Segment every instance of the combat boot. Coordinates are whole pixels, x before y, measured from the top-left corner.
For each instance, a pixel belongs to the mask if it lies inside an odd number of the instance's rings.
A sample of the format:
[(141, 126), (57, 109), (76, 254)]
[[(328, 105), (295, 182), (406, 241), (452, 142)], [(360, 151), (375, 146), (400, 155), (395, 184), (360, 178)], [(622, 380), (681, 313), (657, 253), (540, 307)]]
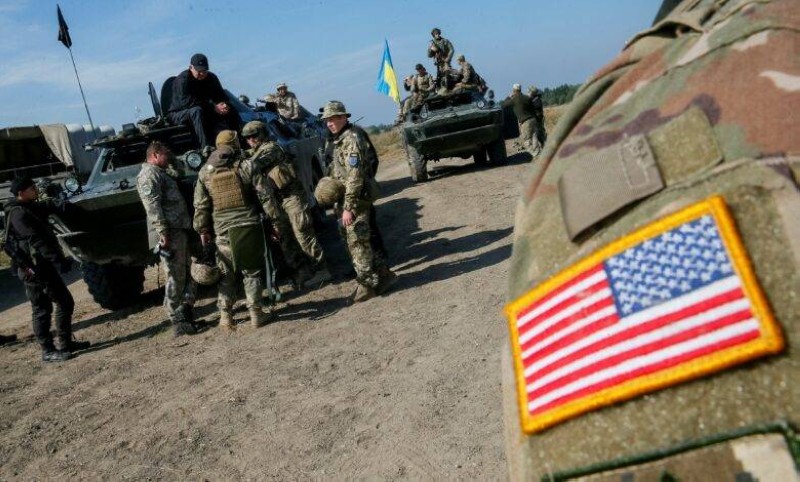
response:
[(379, 271), (379, 283), (376, 289), (376, 293), (380, 295), (385, 293), (396, 283), (398, 276), (387, 267), (383, 266)]
[(332, 276), (330, 272), (327, 267), (323, 267), (318, 270), (307, 280), (303, 284), (304, 288), (309, 289), (315, 289), (321, 287), (325, 283), (331, 280)]
[(184, 321), (180, 321), (178, 322), (173, 322), (173, 331), (174, 337), (178, 337), (184, 335), (193, 335), (197, 333), (196, 328), (191, 323)]
[(232, 313), (229, 311), (220, 311), (220, 315), (219, 326), (222, 330), (230, 332), (237, 330), (233, 321)]
[(91, 343), (87, 341), (78, 341), (74, 339), (71, 335), (67, 336), (58, 335), (55, 340), (55, 348), (60, 351), (70, 352), (87, 349), (91, 347)]
[(352, 299), (353, 303), (357, 303), (365, 301), (370, 299), (377, 295), (374, 288), (364, 285), (359, 283), (354, 294)]
[(72, 354), (68, 351), (57, 350), (51, 341), (42, 346), (42, 361), (46, 363), (55, 362), (61, 362), (69, 360)]
[(250, 323), (253, 328), (258, 328), (263, 326), (274, 318), (274, 314), (270, 308), (266, 313), (260, 305), (258, 306), (253, 306), (249, 308)]

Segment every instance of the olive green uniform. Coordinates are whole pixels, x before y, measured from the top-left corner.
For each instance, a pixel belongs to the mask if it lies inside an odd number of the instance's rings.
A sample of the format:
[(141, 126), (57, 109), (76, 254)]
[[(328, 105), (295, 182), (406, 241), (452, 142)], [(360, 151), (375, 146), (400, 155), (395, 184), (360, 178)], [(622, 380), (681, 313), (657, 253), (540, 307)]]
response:
[(524, 145), (535, 157), (542, 149), (537, 137), (538, 127), (537, 122), (537, 112), (532, 101), (531, 97), (514, 91), (511, 96), (502, 102), (502, 107), (511, 106), (519, 123), (520, 129), (520, 138)]
[[(220, 311), (231, 313), (236, 297), (236, 271), (234, 265), (229, 235), (229, 231), (234, 228), (253, 227), (261, 229), (257, 202), (268, 203), (269, 189), (263, 177), (254, 166), (253, 161), (237, 159), (229, 166), (215, 166), (208, 162), (200, 171), (194, 194), (194, 229), (200, 233), (213, 231), (218, 249), (217, 256), (223, 274), (218, 287), (218, 306)], [(256, 308), (261, 306), (263, 285), (261, 269), (247, 269), (242, 271), (245, 295), (248, 308)], [(231, 171), (235, 172), (236, 178), (229, 178), (232, 182), (224, 182), (219, 175)]]

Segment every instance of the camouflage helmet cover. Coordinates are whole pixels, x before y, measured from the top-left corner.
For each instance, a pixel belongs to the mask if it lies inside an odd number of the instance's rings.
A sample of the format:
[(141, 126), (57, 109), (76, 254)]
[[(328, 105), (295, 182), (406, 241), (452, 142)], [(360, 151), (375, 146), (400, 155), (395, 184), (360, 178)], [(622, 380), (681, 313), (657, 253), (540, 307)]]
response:
[(343, 103), (339, 101), (333, 100), (330, 101), (324, 106), (321, 117), (323, 120), (334, 116), (343, 115), (347, 117), (352, 116), (347, 111)]
[(211, 265), (199, 262), (197, 259), (193, 258), (191, 264), (190, 273), (193, 280), (197, 283), (204, 286), (211, 286), (216, 284), (220, 279), (222, 274), (218, 265)]
[(324, 177), (319, 180), (314, 192), (314, 195), (318, 203), (322, 206), (330, 206), (341, 200), (343, 198), (345, 191), (345, 186), (339, 181), (329, 177)]
[(264, 136), (266, 135), (266, 125), (262, 121), (254, 120), (246, 123), (242, 129), (242, 136), (246, 138), (259, 135)]
[(216, 147), (218, 148), (224, 145), (235, 149), (239, 147), (238, 134), (233, 130), (222, 130), (217, 136), (215, 142)]

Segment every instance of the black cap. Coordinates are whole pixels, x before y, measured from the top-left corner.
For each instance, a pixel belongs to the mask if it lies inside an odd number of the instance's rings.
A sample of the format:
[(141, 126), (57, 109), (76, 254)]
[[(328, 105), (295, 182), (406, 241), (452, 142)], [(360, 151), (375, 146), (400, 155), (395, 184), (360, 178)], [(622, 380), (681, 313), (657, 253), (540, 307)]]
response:
[(21, 192), (35, 185), (33, 179), (29, 176), (27, 176), (14, 178), (11, 182), (10, 187), (10, 191), (12, 195), (17, 196)]
[(191, 63), (190, 61), (191, 66), (195, 68), (196, 71), (203, 72), (208, 71), (209, 66), (207, 57), (201, 53), (195, 53), (191, 58)]
[(416, 70), (420, 70), (424, 69), (424, 66), (423, 65), (418, 63), (419, 64), (416, 64), (415, 68)]

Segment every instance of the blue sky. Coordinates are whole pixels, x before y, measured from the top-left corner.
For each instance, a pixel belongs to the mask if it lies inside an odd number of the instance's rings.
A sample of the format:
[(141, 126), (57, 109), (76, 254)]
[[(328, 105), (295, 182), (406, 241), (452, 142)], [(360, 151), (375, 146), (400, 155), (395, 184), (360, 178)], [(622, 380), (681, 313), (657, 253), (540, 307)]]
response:
[[(162, 81), (186, 68), (193, 53), (202, 52), (209, 56), (210, 67), (227, 89), (254, 99), (274, 90), (277, 83), (285, 80), (304, 106), (313, 111), (330, 99), (341, 99), (362, 125), (391, 122), (397, 113), (396, 103), (374, 90), (383, 50), (384, 38), (388, 39), (398, 80), (412, 72), (417, 61), (436, 71), (425, 54), (432, 26), (439, 27), (499, 95), (505, 95), (513, 82), (543, 87), (580, 82), (612, 58), (632, 35), (650, 25), (661, 0), (498, 0), (359, 2), (347, 0), (288, 1), (170, 0), (117, 1), (60, 0), (73, 42), (73, 51), (94, 122), (116, 127), (136, 119), (152, 116), (146, 85), (152, 80), (159, 92)], [(68, 51), (57, 39), (56, 3), (42, 0), (0, 0), (0, 127), (54, 123), (87, 122)]]

